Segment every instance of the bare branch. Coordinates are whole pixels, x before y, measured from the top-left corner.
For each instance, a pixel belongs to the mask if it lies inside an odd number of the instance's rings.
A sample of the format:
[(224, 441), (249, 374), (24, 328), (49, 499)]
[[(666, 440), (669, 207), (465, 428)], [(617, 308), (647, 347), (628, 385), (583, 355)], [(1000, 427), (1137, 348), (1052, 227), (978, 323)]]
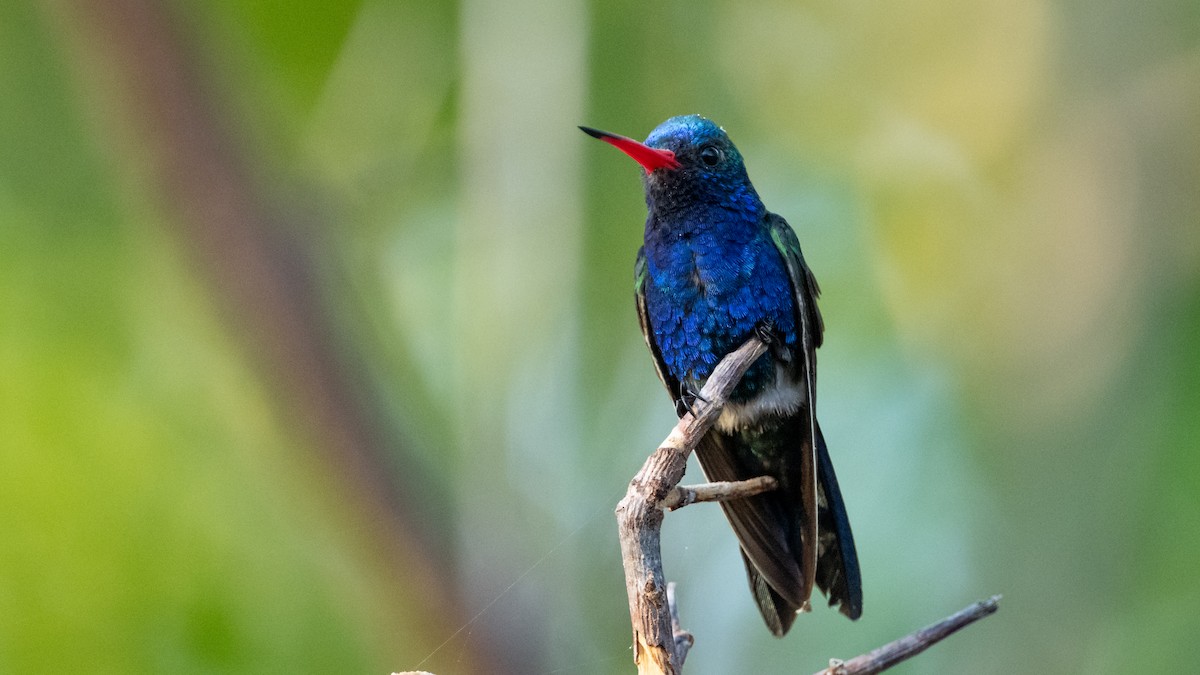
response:
[(720, 362), (701, 391), (692, 412), (685, 414), (657, 450), (653, 452), (633, 479), (626, 494), (616, 508), (634, 640), (634, 659), (642, 675), (659, 674), (676, 675), (683, 661), (682, 645), (690, 645), (690, 639), (677, 642), (662, 568), (660, 534), (663, 511), (660, 505), (682, 479), (688, 456), (716, 420), (729, 395), (748, 367), (766, 351), (766, 344), (755, 335)]
[(672, 489), (659, 505), (662, 509), (675, 510), (693, 503), (734, 500), (751, 496), (776, 489), (777, 481), (771, 476), (761, 476), (741, 481), (721, 481), (688, 486), (678, 486)]
[(815, 675), (873, 675), (889, 668), (920, 653), (926, 649), (968, 625), (997, 611), (1001, 595), (996, 595), (986, 600), (974, 603), (955, 614), (943, 620), (848, 661), (838, 663), (832, 662), (829, 668), (821, 671)]

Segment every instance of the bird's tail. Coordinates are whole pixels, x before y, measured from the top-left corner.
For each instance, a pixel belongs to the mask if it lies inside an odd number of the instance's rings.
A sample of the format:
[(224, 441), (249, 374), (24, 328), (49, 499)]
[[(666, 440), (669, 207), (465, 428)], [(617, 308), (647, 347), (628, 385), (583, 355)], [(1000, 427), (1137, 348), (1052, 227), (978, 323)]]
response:
[[(697, 455), (709, 480), (741, 480), (760, 475), (775, 475), (780, 482), (778, 490), (751, 497), (720, 503), (739, 541), (753, 596), (768, 627), (775, 636), (782, 636), (788, 631), (798, 612), (809, 599), (804, 580), (804, 546), (801, 524), (806, 520), (801, 496), (802, 472), (793, 463), (805, 456), (805, 451), (785, 453), (768, 453), (780, 458), (772, 471), (763, 463), (763, 458), (752, 450), (752, 445), (791, 444), (800, 433), (797, 427), (784, 427), (773, 430), (755, 429), (753, 438), (739, 438), (711, 430), (696, 448)], [(825, 443), (818, 426), (815, 459), (817, 478), (817, 546), (815, 584), (841, 612), (852, 619), (860, 618), (862, 602), (861, 582), (854, 542), (845, 508)]]
[[(817, 431), (816, 464), (818, 483), (818, 549), (815, 581), (818, 588), (828, 597), (830, 606), (839, 606), (840, 612), (854, 621), (861, 616), (862, 604), (861, 578), (854, 541), (845, 507), (825, 441), (818, 426)], [(743, 549), (742, 553), (752, 593), (766, 623), (774, 635), (782, 636), (789, 630), (801, 605), (771, 584)], [(791, 503), (794, 509), (800, 509), (798, 487), (792, 483), (793, 472), (783, 470), (778, 503)], [(803, 568), (799, 523), (804, 520), (804, 514), (793, 510), (789, 529), (791, 533), (789, 550), (795, 555), (797, 567)]]
[(840, 605), (839, 611), (854, 621), (861, 616), (862, 606), (861, 576), (854, 541), (845, 507), (823, 435), (818, 425), (817, 432), (818, 517), (818, 559), (816, 573), (816, 584), (828, 598), (830, 606)]

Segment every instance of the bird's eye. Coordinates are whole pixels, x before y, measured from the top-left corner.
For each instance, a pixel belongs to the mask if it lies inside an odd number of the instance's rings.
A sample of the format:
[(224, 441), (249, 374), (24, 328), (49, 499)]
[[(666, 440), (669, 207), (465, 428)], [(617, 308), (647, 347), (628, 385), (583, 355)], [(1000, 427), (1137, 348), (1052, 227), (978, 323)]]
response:
[(723, 153), (719, 148), (710, 145), (701, 149), (699, 156), (702, 162), (709, 167), (715, 166), (723, 160)]

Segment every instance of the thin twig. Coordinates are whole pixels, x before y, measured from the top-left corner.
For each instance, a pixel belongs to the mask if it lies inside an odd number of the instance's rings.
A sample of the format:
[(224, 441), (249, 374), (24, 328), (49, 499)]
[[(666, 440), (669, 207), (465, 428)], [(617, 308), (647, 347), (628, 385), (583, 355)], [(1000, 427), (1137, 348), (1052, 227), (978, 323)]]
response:
[(679, 618), (675, 592), (676, 586), (675, 582), (667, 582), (667, 597), (670, 616), (678, 666), (681, 669), (694, 642), (693, 634), (683, 629)]
[(658, 506), (668, 510), (675, 510), (693, 503), (703, 502), (726, 501), (743, 498), (774, 490), (777, 486), (777, 481), (771, 476), (761, 476), (741, 481), (725, 481), (706, 483), (688, 486), (675, 486)]
[(966, 626), (997, 611), (1001, 595), (996, 595), (986, 600), (977, 602), (951, 616), (872, 651), (844, 662), (831, 662), (831, 666), (815, 675), (872, 675), (880, 672), (914, 656)]

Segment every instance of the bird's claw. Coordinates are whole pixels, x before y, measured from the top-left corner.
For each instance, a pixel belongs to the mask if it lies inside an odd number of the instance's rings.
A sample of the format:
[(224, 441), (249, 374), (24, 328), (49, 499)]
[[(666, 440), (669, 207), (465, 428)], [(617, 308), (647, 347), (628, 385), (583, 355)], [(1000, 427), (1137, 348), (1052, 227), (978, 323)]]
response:
[(755, 334), (764, 344), (769, 345), (776, 341), (779, 337), (775, 323), (772, 319), (764, 319), (759, 322), (755, 328)]
[(686, 413), (690, 413), (696, 417), (695, 403), (699, 401), (707, 404), (709, 401), (703, 397), (689, 383), (680, 383), (679, 391), (680, 395), (675, 402), (677, 415), (682, 418)]

